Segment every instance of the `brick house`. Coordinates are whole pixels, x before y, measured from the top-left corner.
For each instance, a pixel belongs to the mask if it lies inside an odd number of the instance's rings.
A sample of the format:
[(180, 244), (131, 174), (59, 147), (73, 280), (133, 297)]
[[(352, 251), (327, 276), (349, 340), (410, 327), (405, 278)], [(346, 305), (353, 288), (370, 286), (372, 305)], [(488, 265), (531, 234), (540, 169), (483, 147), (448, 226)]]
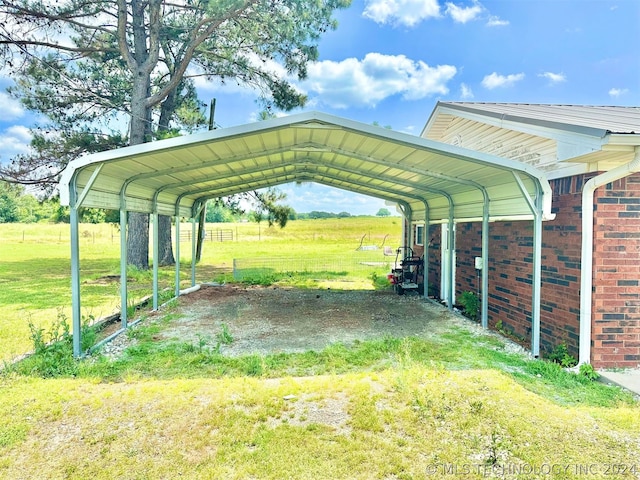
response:
[[(438, 102), (421, 135), (424, 138), (496, 155), (531, 165), (545, 172), (553, 191), (552, 210), (556, 218), (543, 223), (542, 240), (540, 307), (540, 345), (543, 353), (564, 342), (571, 353), (598, 368), (640, 367), (640, 172), (640, 144), (640, 108), (555, 105), (465, 103)], [(489, 223), (488, 324), (495, 328), (496, 324), (526, 342), (531, 342), (532, 223), (521, 218), (505, 216)], [(481, 225), (480, 221), (454, 225), (455, 296), (465, 291), (479, 292), (480, 280), (475, 259), (481, 255)], [(430, 225), (426, 233), (423, 224), (413, 222), (414, 249), (421, 255), (424, 242), (429, 242), (429, 283), (434, 294), (444, 298), (448, 289), (441, 246), (448, 231), (443, 225)]]

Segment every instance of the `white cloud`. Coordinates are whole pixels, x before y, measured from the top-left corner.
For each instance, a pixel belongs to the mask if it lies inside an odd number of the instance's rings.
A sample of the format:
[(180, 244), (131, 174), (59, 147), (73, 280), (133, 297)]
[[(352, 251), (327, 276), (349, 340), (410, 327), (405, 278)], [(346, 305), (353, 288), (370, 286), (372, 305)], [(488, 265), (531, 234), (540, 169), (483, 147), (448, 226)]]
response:
[(562, 73), (545, 72), (537, 76), (542, 77), (548, 79), (552, 84), (561, 83), (566, 81), (566, 76)]
[(380, 24), (393, 23), (401, 24), (407, 26), (413, 26), (428, 18), (436, 18), (440, 16), (440, 8), (437, 0), (367, 0), (365, 8), (362, 15)]
[(490, 16), (488, 20), (486, 25), (490, 27), (495, 27), (506, 26), (510, 24), (511, 23), (507, 20), (503, 20), (496, 16)]
[(31, 139), (32, 138), (28, 128), (20, 125), (15, 125), (8, 128), (3, 132), (0, 133), (0, 163), (5, 162), (17, 155), (28, 153)]
[(626, 94), (627, 92), (628, 94), (628, 89), (611, 88), (608, 92), (610, 96), (616, 98)]
[(443, 65), (432, 67), (421, 61), (414, 61), (403, 55), (392, 56), (369, 52), (362, 60), (351, 58), (339, 62), (329, 61), (316, 62), (308, 66), (308, 79), (300, 85), (308, 92), (317, 95), (316, 102), (338, 108), (365, 106), (372, 107), (386, 98), (395, 95), (400, 95), (407, 100), (421, 99), (431, 95), (448, 93), (447, 82), (456, 75), (457, 70), (455, 66)]
[(470, 99), (474, 98), (474, 95), (470, 87), (468, 86), (464, 83), (462, 83), (460, 87), (460, 98), (463, 99)]
[(10, 121), (14, 120), (23, 116), (25, 112), (23, 108), (19, 102), (8, 95), (6, 93), (0, 92), (0, 105), (2, 105), (2, 113), (3, 121)]
[(525, 78), (525, 73), (512, 74), (505, 76), (493, 72), (492, 74), (485, 76), (481, 83), (484, 87), (488, 89), (492, 89), (500, 87), (508, 87), (512, 86), (517, 82)]
[(477, 19), (480, 14), (484, 11), (484, 7), (478, 2), (474, 1), (472, 6), (466, 7), (462, 7), (458, 6), (453, 3), (449, 2), (446, 3), (446, 12), (455, 22), (463, 24), (473, 20)]

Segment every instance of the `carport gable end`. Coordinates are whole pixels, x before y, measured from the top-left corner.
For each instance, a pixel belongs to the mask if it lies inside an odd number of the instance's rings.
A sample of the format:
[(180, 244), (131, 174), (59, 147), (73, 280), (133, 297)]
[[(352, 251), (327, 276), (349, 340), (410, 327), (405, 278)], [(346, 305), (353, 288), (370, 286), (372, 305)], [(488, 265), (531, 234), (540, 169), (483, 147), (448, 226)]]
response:
[[(316, 112), (310, 112), (248, 125), (149, 143), (91, 155), (70, 163), (63, 173), (60, 184), (61, 202), (70, 206), (72, 212), (72, 286), (74, 329), (78, 330), (80, 310), (78, 245), (73, 240), (73, 229), (77, 230), (77, 210), (80, 206), (118, 209), (123, 212), (134, 211), (194, 218), (194, 212), (205, 198), (296, 181), (314, 181), (408, 205), (415, 218), (428, 218), (433, 222), (480, 217), (485, 222), (508, 211), (517, 215), (532, 216), (539, 221), (551, 217), (548, 183), (543, 173), (532, 167), (491, 155), (387, 130)], [(154, 294), (158, 288), (154, 273)]]

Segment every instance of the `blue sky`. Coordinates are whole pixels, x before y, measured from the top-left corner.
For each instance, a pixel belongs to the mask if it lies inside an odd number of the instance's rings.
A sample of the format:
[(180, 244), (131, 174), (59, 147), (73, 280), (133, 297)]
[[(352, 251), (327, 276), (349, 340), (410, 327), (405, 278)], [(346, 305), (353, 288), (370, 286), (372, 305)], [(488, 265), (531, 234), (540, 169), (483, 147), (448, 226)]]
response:
[[(640, 105), (640, 0), (507, 0), (495, 1), (451, 0), (354, 0), (351, 7), (337, 14), (339, 25), (336, 31), (328, 32), (320, 42), (320, 60), (309, 67), (309, 79), (295, 85), (309, 97), (308, 110), (318, 110), (370, 124), (375, 122), (406, 133), (419, 134), (437, 101), (509, 102), (608, 105)], [(288, 194), (288, 203), (300, 212), (319, 210), (374, 215), (385, 202), (317, 185), (279, 187)], [(199, 93), (205, 102), (216, 97), (216, 123), (223, 128), (255, 121), (258, 110), (255, 92), (241, 88), (198, 82)], [(29, 141), (28, 128), (35, 120), (4, 94), (0, 92), (0, 161), (5, 161), (25, 149)], [(9, 86), (10, 78), (0, 76), (0, 87)]]

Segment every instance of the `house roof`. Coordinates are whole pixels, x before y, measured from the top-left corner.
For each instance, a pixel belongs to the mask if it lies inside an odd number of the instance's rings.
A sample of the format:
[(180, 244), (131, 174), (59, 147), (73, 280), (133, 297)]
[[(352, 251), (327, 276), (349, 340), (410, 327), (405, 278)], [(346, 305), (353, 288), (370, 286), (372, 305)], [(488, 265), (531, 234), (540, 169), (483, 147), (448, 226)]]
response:
[(589, 135), (602, 137), (607, 134), (640, 134), (640, 107), (607, 106), (565, 105), (501, 103), (451, 102), (439, 102), (439, 104), (461, 112), (477, 112), (489, 117), (498, 118), (503, 121), (511, 121), (575, 132)]
[(105, 208), (191, 217), (200, 204), (208, 199), (290, 182), (315, 182), (391, 201), (410, 208), (415, 218), (423, 218), (427, 202), (431, 221), (449, 219), (449, 206), (453, 205), (455, 219), (482, 218), (485, 198), (489, 200), (489, 215), (493, 218), (531, 216), (534, 197), (541, 200), (543, 217), (552, 217), (550, 188), (544, 174), (536, 168), (503, 158), (316, 112), (309, 112), (231, 128), (211, 131), (93, 154), (71, 162), (63, 172), (60, 183), (61, 203), (65, 205)]
[(494, 154), (533, 166), (545, 172), (549, 180), (578, 174), (608, 170), (632, 161), (636, 147), (640, 146), (640, 107), (559, 105), (456, 102), (438, 102), (420, 136), (433, 140), (463, 146), (470, 149)]

